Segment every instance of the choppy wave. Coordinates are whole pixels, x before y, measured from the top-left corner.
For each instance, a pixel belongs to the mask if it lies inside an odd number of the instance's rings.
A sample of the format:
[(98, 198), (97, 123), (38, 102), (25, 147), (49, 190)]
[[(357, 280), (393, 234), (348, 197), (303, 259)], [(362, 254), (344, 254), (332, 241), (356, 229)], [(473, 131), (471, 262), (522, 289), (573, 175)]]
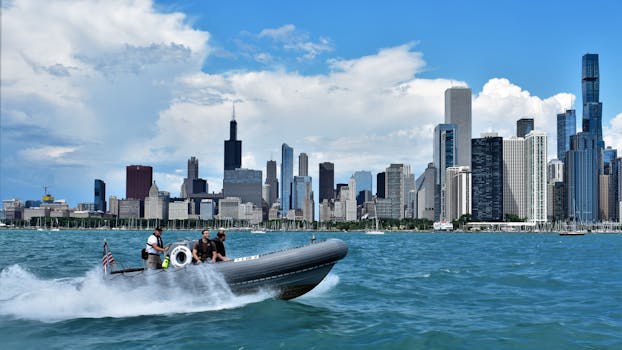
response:
[(17, 318), (52, 322), (80, 318), (129, 317), (144, 315), (186, 313), (236, 308), (273, 297), (268, 291), (242, 296), (236, 296), (230, 290), (221, 275), (207, 269), (194, 269), (191, 273), (195, 282), (190, 286), (175, 286), (175, 282), (162, 284), (161, 279), (146, 279), (140, 286), (132, 281), (109, 283), (103, 279), (101, 268), (93, 268), (83, 276), (70, 278), (52, 279), (41, 279), (19, 265), (12, 265), (0, 271), (0, 314)]

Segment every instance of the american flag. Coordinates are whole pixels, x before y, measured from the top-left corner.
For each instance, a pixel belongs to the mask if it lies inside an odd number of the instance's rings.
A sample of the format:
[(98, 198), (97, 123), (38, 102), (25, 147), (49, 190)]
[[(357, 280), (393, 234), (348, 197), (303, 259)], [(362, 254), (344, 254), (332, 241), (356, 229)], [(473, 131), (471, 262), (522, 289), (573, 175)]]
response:
[(115, 261), (109, 249), (107, 242), (105, 240), (104, 245), (102, 259), (102, 264), (105, 269), (106, 269), (108, 265), (113, 264), (115, 264)]

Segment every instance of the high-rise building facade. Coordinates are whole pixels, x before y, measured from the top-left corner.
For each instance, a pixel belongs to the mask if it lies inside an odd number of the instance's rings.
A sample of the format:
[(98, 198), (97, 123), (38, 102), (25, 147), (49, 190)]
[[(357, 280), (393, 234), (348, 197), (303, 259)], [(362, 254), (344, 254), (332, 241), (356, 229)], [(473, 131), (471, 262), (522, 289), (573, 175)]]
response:
[(309, 176), (295, 176), (293, 182), (293, 199), (292, 203), (293, 209), (297, 209), (302, 210), (304, 219), (310, 222), (314, 221), (314, 203), (312, 187), (312, 178)]
[(126, 167), (126, 199), (137, 199), (142, 200), (149, 195), (149, 190), (153, 180), (153, 169), (151, 166), (135, 165), (130, 165)]
[(262, 174), (261, 170), (256, 170), (240, 168), (233, 170), (226, 170), (224, 175), (223, 186), (223, 195), (226, 197), (238, 197), (243, 203), (252, 202), (257, 208), (262, 208)]
[(569, 109), (562, 113), (557, 115), (557, 159), (564, 161), (566, 156), (566, 152), (570, 149), (570, 137), (576, 134), (576, 113), (574, 109)]
[(525, 170), (526, 178), (525, 182), (527, 191), (526, 195), (527, 207), (527, 219), (532, 222), (543, 223), (547, 221), (547, 160), (547, 136), (545, 132), (535, 130), (526, 135), (525, 142)]
[(391, 164), (386, 170), (386, 179), (385, 190), (386, 198), (391, 200), (391, 218), (398, 219), (403, 219), (405, 216), (406, 197), (407, 191), (414, 187), (414, 182), (411, 187), (407, 184), (408, 179), (412, 179), (410, 171), (410, 167), (403, 164)]
[(276, 161), (272, 160), (268, 160), (266, 166), (266, 179), (265, 184), (269, 186), (269, 192), (267, 198), (268, 198), (267, 202), (269, 206), (276, 202), (278, 198), (278, 183), (276, 167)]
[(434, 195), (435, 205), (434, 203), (435, 211), (434, 219), (444, 218), (445, 198), (444, 188), (445, 178), (445, 168), (456, 165), (457, 153), (457, 126), (454, 124), (438, 124), (434, 130), (433, 160), (436, 171), (436, 175), (435, 179), (436, 183)]
[(457, 129), (457, 158), (454, 164), (461, 166), (471, 166), (471, 148), (472, 126), (471, 89), (462, 87), (453, 87), (445, 91), (445, 124), (455, 124)]
[(472, 214), (473, 221), (503, 221), (504, 188), (503, 153), (503, 137), (483, 137), (472, 140)]
[(557, 159), (553, 159), (548, 162), (547, 169), (547, 181), (550, 182), (563, 182), (564, 177), (563, 175), (564, 165), (563, 161)]
[(471, 172), (469, 167), (463, 166), (457, 167), (450, 167), (446, 169), (446, 193), (445, 210), (446, 216), (444, 219), (448, 221), (452, 221), (460, 218), (462, 215), (471, 214), (471, 207), (472, 203), (471, 196), (472, 191), (471, 186)]
[(435, 220), (435, 205), (434, 201), (435, 197), (434, 194), (436, 186), (435, 182), (436, 170), (433, 163), (429, 163), (426, 169), (415, 182), (416, 198), (417, 202), (416, 209), (416, 214), (415, 218), (422, 219), (427, 219), (433, 221)]
[(234, 170), (241, 167), (242, 151), (242, 141), (237, 139), (237, 123), (235, 119), (235, 105), (233, 108), (232, 120), (230, 122), (230, 136), (229, 140), (224, 140), (224, 170)]
[(516, 137), (522, 137), (524, 138), (527, 134), (533, 130), (534, 130), (534, 119), (532, 118), (522, 118), (517, 121), (517, 133)]
[(567, 152), (564, 171), (564, 176), (566, 185), (568, 217), (578, 222), (589, 223), (594, 222), (598, 220), (599, 188), (599, 169), (602, 165), (602, 153), (595, 135), (591, 133), (580, 132), (571, 137), (571, 149)]
[(524, 138), (514, 137), (503, 139), (503, 213), (505, 219), (505, 215), (515, 215), (521, 218), (526, 218), (526, 197), (525, 174), (525, 142)]
[(377, 188), (376, 197), (379, 198), (385, 198), (386, 196), (385, 192), (386, 182), (386, 174), (385, 172), (381, 172), (377, 174), (377, 180), (376, 184)]
[(335, 187), (334, 178), (334, 163), (328, 162), (319, 163), (319, 202), (322, 203), (325, 199), (329, 201), (335, 198), (335, 194), (334, 185)]
[(192, 194), (206, 193), (208, 192), (207, 181), (199, 178), (199, 160), (193, 156), (187, 160), (187, 178), (184, 178), (182, 185), (180, 198), (189, 198)]
[(292, 195), (293, 173), (293, 161), (294, 149), (290, 147), (284, 142), (282, 145), (281, 177), (281, 196), (280, 200), (281, 208), (281, 212), (282, 216), (286, 216), (290, 209), (292, 209)]
[(149, 196), (145, 198), (145, 219), (151, 219), (168, 220), (169, 206), (170, 195), (166, 192), (160, 192), (154, 180), (151, 187), (149, 192)]
[(598, 54), (585, 54), (582, 58), (582, 86), (583, 108), (583, 115), (582, 126), (583, 132), (592, 133), (596, 139), (597, 144), (600, 148), (604, 148), (602, 132), (602, 104), (599, 100), (599, 90), (600, 86), (599, 71), (599, 58)]
[(308, 176), (308, 155), (305, 153), (300, 153), (299, 158), (299, 168), (298, 166), (299, 172), (298, 176)]
[(372, 189), (372, 175), (370, 171), (357, 171), (352, 175), (356, 181), (356, 199), (357, 205), (362, 205), (366, 201), (371, 200), (371, 198), (367, 198), (367, 193), (371, 193)]
[(107, 208), (106, 207), (106, 185), (104, 181), (99, 179), (95, 179), (94, 184), (94, 197), (95, 211), (99, 211), (106, 212)]

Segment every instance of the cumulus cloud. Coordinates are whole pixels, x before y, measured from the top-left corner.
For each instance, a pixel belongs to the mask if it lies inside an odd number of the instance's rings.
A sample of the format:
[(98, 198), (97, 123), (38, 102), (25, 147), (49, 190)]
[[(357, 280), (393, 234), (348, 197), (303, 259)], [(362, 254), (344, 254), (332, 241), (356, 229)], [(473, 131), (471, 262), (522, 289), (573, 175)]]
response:
[(609, 125), (603, 125), (603, 137), (606, 145), (618, 150), (618, 157), (622, 156), (622, 113), (620, 113), (610, 120)]
[(567, 93), (559, 93), (553, 96), (545, 98), (533, 96), (526, 90), (504, 78), (491, 78), (483, 87), (481, 91), (474, 96), (473, 105), (473, 137), (479, 137), (481, 132), (486, 132), (490, 131), (497, 132), (503, 137), (516, 136), (516, 120), (523, 118), (534, 118), (534, 129), (546, 131), (548, 135), (548, 151), (550, 159), (556, 158), (556, 116), (568, 107), (568, 101), (574, 101), (574, 95)]

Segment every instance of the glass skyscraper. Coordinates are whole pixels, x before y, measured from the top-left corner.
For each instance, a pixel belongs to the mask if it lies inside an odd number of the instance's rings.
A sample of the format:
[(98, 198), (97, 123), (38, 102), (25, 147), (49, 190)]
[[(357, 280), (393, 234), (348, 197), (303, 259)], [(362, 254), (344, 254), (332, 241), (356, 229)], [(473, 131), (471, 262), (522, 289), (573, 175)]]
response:
[(485, 137), (472, 140), (472, 219), (475, 221), (503, 221), (503, 137)]
[(95, 179), (94, 184), (94, 199), (95, 211), (99, 211), (106, 212), (106, 187), (105, 182), (99, 179)]
[(292, 209), (292, 194), (293, 172), (293, 165), (294, 149), (290, 147), (284, 142), (282, 146), (281, 179), (281, 199), (281, 212), (282, 216), (286, 216), (289, 210)]
[(602, 134), (602, 104), (599, 100), (599, 89), (600, 85), (599, 72), (599, 58), (598, 54), (585, 54), (582, 59), (582, 86), (583, 108), (583, 115), (582, 126), (583, 132), (588, 132), (593, 134), (599, 147), (604, 148), (604, 144)]
[(601, 152), (596, 136), (594, 134), (586, 132), (581, 132), (571, 137), (571, 149), (567, 152), (566, 157), (564, 173), (564, 177), (567, 188), (567, 203), (568, 217), (579, 222), (589, 223), (597, 221), (599, 216), (599, 168), (602, 163)]
[(357, 171), (353, 174), (356, 184), (356, 188), (357, 194), (356, 194), (357, 205), (362, 205), (365, 200), (365, 191), (368, 191), (370, 196), (372, 191), (372, 175), (370, 171)]
[(576, 114), (575, 110), (571, 109), (557, 115), (557, 159), (564, 161), (566, 156), (566, 152), (570, 149), (570, 137), (576, 134)]
[(438, 124), (434, 130), (433, 160), (436, 173), (435, 179), (434, 202), (434, 216), (435, 220), (445, 217), (444, 208), (445, 210), (445, 196), (444, 191), (446, 168), (456, 166), (456, 162), (458, 153), (458, 143), (457, 126), (454, 124)]

